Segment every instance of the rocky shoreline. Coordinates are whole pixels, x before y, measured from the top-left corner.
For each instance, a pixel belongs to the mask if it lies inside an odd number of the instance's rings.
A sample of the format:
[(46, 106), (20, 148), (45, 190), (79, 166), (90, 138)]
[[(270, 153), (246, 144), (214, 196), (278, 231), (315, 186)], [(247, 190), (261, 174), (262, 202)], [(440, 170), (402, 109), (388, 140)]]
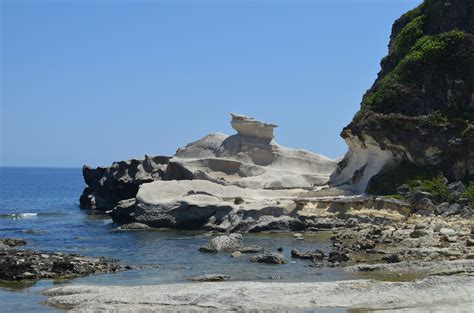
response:
[[(290, 261), (279, 251), (268, 251), (263, 247), (247, 247), (241, 234), (257, 232), (298, 232), (295, 238), (302, 241), (308, 233), (326, 233), (332, 239), (329, 253), (313, 249), (299, 251), (291, 248), (291, 258), (305, 259), (313, 267), (342, 267), (352, 273), (389, 273), (414, 275), (418, 280), (400, 283), (365, 280), (311, 284), (279, 284), (235, 282), (211, 283), (198, 290), (191, 284), (142, 287), (65, 287), (47, 291), (51, 305), (80, 311), (84, 309), (153, 310), (183, 309), (216, 311), (265, 309), (274, 310), (338, 307), (360, 309), (430, 309), (469, 311), (474, 304), (474, 269), (474, 100), (472, 86), (472, 53), (474, 45), (472, 14), (474, 7), (470, 1), (427, 0), (400, 17), (393, 25), (388, 54), (381, 62), (381, 70), (375, 82), (363, 97), (361, 108), (341, 134), (349, 148), (345, 158), (334, 160), (315, 153), (281, 146), (274, 141), (275, 124), (262, 122), (247, 116), (232, 114), (231, 126), (238, 132), (229, 136), (219, 133), (211, 133), (178, 149), (175, 155), (116, 162), (111, 167), (94, 169), (84, 166), (83, 173), (87, 186), (81, 197), (81, 207), (106, 211), (121, 230), (148, 230), (152, 228), (190, 229), (211, 232), (215, 236), (199, 250), (204, 253), (225, 253), (234, 258), (247, 258), (249, 262), (282, 266)], [(223, 281), (232, 279), (223, 273), (196, 278), (192, 281)]]
[(17, 249), (14, 247), (26, 245), (25, 241), (17, 239), (5, 238), (0, 238), (0, 280), (14, 281), (27, 280), (50, 279), (67, 279), (95, 274), (113, 273), (122, 270), (128, 269), (128, 267), (120, 265), (116, 260), (109, 260), (102, 257), (87, 257), (76, 254), (61, 253), (59, 252), (51, 253)]

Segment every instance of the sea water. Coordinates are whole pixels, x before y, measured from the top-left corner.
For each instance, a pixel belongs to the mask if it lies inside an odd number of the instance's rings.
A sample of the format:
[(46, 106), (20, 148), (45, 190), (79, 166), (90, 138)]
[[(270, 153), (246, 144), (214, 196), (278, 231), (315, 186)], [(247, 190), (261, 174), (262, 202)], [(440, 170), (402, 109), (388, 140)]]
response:
[(0, 311), (45, 312), (55, 310), (40, 303), (46, 299), (39, 292), (44, 289), (67, 284), (134, 285), (177, 283), (186, 282), (189, 277), (206, 274), (223, 274), (231, 276), (232, 280), (298, 282), (329, 281), (354, 278), (339, 268), (324, 267), (320, 268), (311, 267), (311, 261), (291, 259), (290, 251), (294, 248), (301, 250), (320, 249), (327, 253), (330, 247), (328, 235), (305, 235), (305, 240), (298, 240), (290, 234), (244, 234), (245, 245), (259, 244), (267, 250), (274, 251), (281, 247), (284, 254), (290, 262), (284, 265), (274, 265), (250, 263), (248, 254), (238, 258), (233, 258), (227, 253), (211, 254), (198, 252), (198, 248), (210, 239), (200, 232), (164, 230), (136, 231), (116, 231), (113, 223), (107, 215), (92, 213), (79, 208), (79, 196), (85, 186), (80, 168), (61, 169), (57, 168), (0, 168), (0, 237), (7, 237), (25, 239), (29, 245), (20, 248), (51, 252), (57, 251), (82, 254), (88, 256), (103, 256), (118, 260), (125, 265), (130, 265), (137, 269), (110, 274), (97, 275), (62, 281), (43, 280), (38, 282), (0, 282)]

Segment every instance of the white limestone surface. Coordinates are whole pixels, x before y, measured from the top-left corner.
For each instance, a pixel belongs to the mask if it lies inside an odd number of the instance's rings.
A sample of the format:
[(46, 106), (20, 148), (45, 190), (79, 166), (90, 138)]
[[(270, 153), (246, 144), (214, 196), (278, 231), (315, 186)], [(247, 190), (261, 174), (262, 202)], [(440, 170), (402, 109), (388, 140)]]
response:
[(267, 132), (277, 125), (263, 123), (244, 116), (233, 114), (232, 126), (238, 130), (238, 134), (229, 136), (219, 133), (212, 133), (177, 150), (176, 154), (169, 162), (175, 171), (174, 176), (190, 175), (189, 179), (206, 179), (224, 185), (228, 184), (253, 189), (266, 189), (311, 188), (325, 185), (329, 182), (329, 177), (336, 167), (337, 161), (321, 155), (304, 150), (287, 148), (278, 144), (272, 139), (274, 135), (260, 135), (260, 131)]
[(394, 155), (389, 149), (382, 150), (374, 140), (366, 135), (363, 142), (358, 138), (354, 136), (348, 136), (345, 140), (349, 147), (349, 149), (341, 163), (344, 165), (336, 170), (330, 177), (330, 185), (352, 190), (355, 193), (360, 194), (365, 192), (369, 182), (372, 177), (394, 166), (396, 162)]
[(253, 282), (192, 283), (142, 286), (67, 286), (50, 289), (43, 292), (49, 297), (47, 304), (59, 308), (77, 312), (138, 312), (183, 311), (187, 312), (202, 311), (216, 312), (229, 311), (278, 311), (315, 310), (323, 308), (336, 308), (374, 310), (388, 310), (392, 312), (432, 312), (470, 312), (474, 306), (474, 278), (464, 276), (452, 277), (429, 277), (419, 281), (407, 282), (386, 282), (371, 280), (361, 280), (307, 283)]

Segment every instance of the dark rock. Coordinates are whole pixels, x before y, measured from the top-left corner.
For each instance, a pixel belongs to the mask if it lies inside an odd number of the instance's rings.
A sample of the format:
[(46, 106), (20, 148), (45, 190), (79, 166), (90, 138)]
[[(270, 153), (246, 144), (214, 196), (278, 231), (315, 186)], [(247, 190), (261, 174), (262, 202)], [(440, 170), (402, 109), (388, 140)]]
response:
[(397, 263), (401, 262), (401, 260), (399, 256), (394, 254), (391, 255), (382, 257), (382, 260), (386, 261), (388, 263)]
[(206, 274), (208, 275), (204, 275), (192, 277), (187, 280), (193, 281), (204, 282), (216, 282), (229, 280), (231, 277), (227, 275), (217, 274)]
[(268, 252), (266, 253), (257, 255), (250, 258), (251, 263), (252, 262), (260, 263), (277, 264), (285, 264), (289, 262), (286, 259), (283, 255), (279, 253)]
[(298, 231), (304, 229), (304, 225), (299, 219), (288, 216), (278, 216), (278, 217), (267, 215), (269, 216), (264, 216), (259, 219), (258, 223), (249, 228), (248, 231), (252, 233), (254, 232), (275, 231)]
[(433, 196), (431, 193), (422, 191), (416, 191), (409, 195), (409, 199), (413, 204), (422, 200), (426, 201), (425, 199), (433, 200), (434, 197)]
[(218, 236), (212, 239), (205, 245), (200, 248), (199, 251), (204, 252), (231, 252), (243, 249), (244, 247), (243, 242), (243, 238), (241, 234), (237, 234), (233, 234)]
[(428, 216), (432, 215), (436, 212), (437, 208), (436, 206), (431, 199), (427, 198), (422, 198), (416, 202), (412, 202), (412, 207), (414, 211), (415, 212), (423, 216)]
[(428, 234), (427, 232), (421, 229), (415, 229), (414, 231), (410, 233), (410, 237), (413, 238), (417, 238), (425, 236), (429, 235)]
[(356, 242), (353, 247), (354, 248), (357, 250), (367, 250), (374, 249), (376, 246), (375, 242), (372, 240), (363, 240)]
[(294, 258), (304, 259), (317, 260), (323, 260), (324, 258), (324, 254), (321, 250), (307, 251), (301, 252), (296, 249), (293, 249), (291, 252), (291, 256)]
[(139, 185), (156, 180), (161, 179), (165, 176), (166, 168), (170, 158), (162, 156), (145, 156), (145, 159), (133, 159), (125, 161), (114, 162), (110, 167), (100, 167), (93, 169), (88, 166), (83, 166), (83, 176), (87, 186), (84, 190), (80, 198), (80, 206), (85, 209), (102, 210), (109, 210), (115, 207), (119, 201), (127, 199), (134, 198), (137, 194)]
[(410, 190), (409, 186), (408, 186), (404, 184), (398, 187), (397, 188), (397, 193), (401, 195), (407, 196), (409, 194)]
[(7, 238), (0, 238), (0, 244), (2, 244), (8, 247), (10, 247), (21, 246), (26, 245), (26, 241), (21, 239)]
[(102, 258), (96, 258), (86, 257), (75, 254), (38, 252), (27, 250), (6, 249), (0, 250), (0, 280), (50, 279), (53, 278), (70, 278), (84, 276), (92, 274), (98, 274), (114, 272), (125, 268), (121, 266), (115, 261)]
[(462, 206), (469, 206), (470, 202), (471, 202), (469, 198), (466, 198), (462, 197), (458, 199), (457, 202), (459, 204)]
[(334, 251), (329, 253), (328, 261), (332, 263), (339, 262), (344, 262), (349, 260), (349, 256), (346, 253), (342, 252)]
[(462, 209), (461, 205), (460, 205), (457, 203), (452, 203), (446, 210), (444, 206), (443, 209), (441, 213), (442, 216), (445, 217), (453, 215), (456, 215), (460, 213)]
[(466, 189), (464, 185), (461, 181), (457, 181), (447, 185), (447, 187), (450, 192), (456, 199), (462, 196)]

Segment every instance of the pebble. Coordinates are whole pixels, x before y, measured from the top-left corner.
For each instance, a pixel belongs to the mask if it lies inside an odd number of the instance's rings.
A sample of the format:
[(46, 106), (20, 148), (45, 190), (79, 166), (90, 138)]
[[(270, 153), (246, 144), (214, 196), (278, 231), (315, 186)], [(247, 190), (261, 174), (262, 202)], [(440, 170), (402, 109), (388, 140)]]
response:
[(236, 251), (232, 253), (231, 256), (231, 257), (235, 258), (240, 257), (244, 254), (243, 253), (239, 251)]
[(293, 237), (298, 240), (304, 240), (304, 238), (302, 234), (300, 233), (296, 233), (292, 235), (294, 236)]
[(440, 232), (441, 235), (452, 236), (450, 235), (455, 235), (456, 233), (453, 229), (447, 228), (443, 228), (445, 227), (441, 228), (439, 232)]
[(446, 241), (450, 243), (456, 243), (457, 241), (457, 237), (455, 236), (448, 236), (447, 238), (446, 236)]

